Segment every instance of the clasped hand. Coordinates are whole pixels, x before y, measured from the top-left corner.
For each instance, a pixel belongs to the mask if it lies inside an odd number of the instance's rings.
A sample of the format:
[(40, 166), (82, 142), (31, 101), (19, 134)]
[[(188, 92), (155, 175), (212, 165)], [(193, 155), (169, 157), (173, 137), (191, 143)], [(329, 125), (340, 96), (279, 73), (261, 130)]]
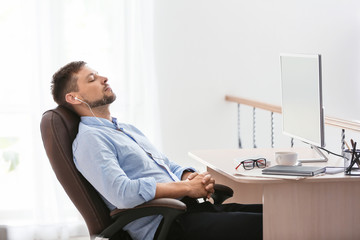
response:
[(194, 198), (199, 198), (203, 197), (210, 198), (211, 196), (214, 192), (214, 187), (215, 181), (208, 172), (199, 173), (195, 172), (192, 173), (188, 175), (186, 180), (190, 185), (190, 190), (189, 197)]

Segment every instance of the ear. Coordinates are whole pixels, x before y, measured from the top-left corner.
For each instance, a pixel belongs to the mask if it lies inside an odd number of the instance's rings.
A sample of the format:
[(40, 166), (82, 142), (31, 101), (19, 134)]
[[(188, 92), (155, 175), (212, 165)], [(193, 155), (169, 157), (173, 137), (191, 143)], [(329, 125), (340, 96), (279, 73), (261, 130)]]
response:
[(75, 99), (76, 93), (72, 92), (71, 93), (67, 93), (65, 96), (65, 98), (66, 102), (67, 102), (73, 105), (81, 104), (81, 102)]

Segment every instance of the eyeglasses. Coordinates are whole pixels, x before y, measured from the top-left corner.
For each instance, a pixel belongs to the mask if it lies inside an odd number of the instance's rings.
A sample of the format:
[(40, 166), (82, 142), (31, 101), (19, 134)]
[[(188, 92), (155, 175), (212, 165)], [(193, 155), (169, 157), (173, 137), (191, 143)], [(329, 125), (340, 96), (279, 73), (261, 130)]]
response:
[(250, 170), (254, 168), (256, 163), (256, 166), (259, 168), (265, 168), (266, 166), (266, 159), (264, 158), (260, 158), (256, 159), (250, 159), (244, 160), (239, 163), (235, 169), (237, 170), (240, 166), (240, 165), (244, 165), (243, 166), (245, 170)]

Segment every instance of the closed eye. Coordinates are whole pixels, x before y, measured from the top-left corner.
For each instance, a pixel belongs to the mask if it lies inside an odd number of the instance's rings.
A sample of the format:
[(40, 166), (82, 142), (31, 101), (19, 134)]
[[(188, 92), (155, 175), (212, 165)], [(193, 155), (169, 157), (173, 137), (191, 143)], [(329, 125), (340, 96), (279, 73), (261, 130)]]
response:
[(93, 75), (89, 78), (89, 82), (93, 82), (97, 79), (97, 75)]
[(97, 79), (98, 75), (97, 71), (96, 73), (90, 73), (88, 76), (88, 82), (93, 82)]

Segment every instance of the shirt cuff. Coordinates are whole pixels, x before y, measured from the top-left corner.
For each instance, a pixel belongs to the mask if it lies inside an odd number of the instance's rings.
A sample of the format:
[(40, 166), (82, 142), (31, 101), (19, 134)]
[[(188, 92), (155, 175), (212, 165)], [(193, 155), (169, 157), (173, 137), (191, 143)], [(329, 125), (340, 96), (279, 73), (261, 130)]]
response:
[(184, 167), (186, 168), (182, 168), (179, 172), (178, 170), (179, 176), (177, 176), (181, 182), (182, 179), (182, 175), (183, 175), (185, 171), (193, 172), (197, 172), (196, 171), (194, 168), (190, 167)]
[(146, 202), (151, 200), (155, 198), (156, 188), (156, 182), (154, 178), (148, 177), (150, 178), (142, 178), (140, 183), (139, 194), (145, 201)]

